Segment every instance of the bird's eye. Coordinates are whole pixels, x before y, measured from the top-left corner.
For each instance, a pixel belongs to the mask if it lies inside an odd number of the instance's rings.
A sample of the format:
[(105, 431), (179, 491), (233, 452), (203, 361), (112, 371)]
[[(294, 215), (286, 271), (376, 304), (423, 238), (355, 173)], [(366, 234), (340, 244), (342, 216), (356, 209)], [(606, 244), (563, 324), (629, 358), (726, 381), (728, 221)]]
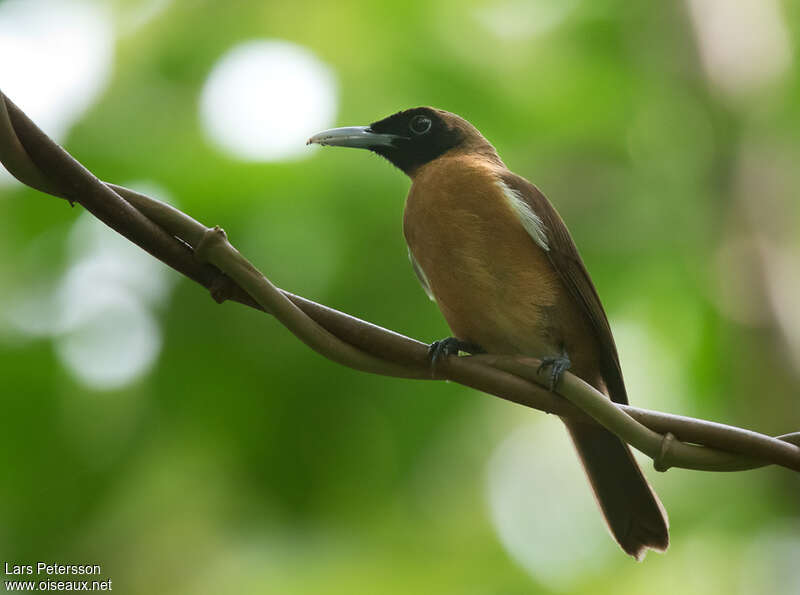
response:
[(416, 135), (421, 135), (427, 133), (431, 129), (432, 123), (431, 119), (425, 116), (421, 115), (417, 115), (410, 120), (409, 127), (412, 133)]

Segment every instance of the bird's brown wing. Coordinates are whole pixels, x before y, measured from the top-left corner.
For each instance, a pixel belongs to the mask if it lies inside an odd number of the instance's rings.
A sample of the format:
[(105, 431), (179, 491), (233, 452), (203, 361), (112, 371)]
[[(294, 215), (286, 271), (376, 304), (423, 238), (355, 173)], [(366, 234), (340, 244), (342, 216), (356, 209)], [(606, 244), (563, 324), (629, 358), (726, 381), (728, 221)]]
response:
[(583, 311), (590, 322), (602, 349), (601, 364), (602, 375), (613, 401), (623, 403), (628, 401), (616, 348), (608, 320), (596, 290), (574, 243), (561, 217), (541, 192), (532, 184), (518, 175), (509, 172), (502, 176), (502, 181), (519, 195), (541, 219), (549, 246), (548, 257), (574, 300), (581, 305)]

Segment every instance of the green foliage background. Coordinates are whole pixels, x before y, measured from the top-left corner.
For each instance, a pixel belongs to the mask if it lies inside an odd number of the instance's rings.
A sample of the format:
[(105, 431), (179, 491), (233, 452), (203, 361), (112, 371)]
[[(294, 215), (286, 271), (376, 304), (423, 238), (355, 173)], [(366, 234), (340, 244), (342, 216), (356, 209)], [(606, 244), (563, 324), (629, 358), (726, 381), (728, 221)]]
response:
[[(786, 321), (775, 313), (775, 296), (797, 304), (800, 290), (789, 283), (774, 292), (769, 260), (778, 253), (797, 268), (800, 78), (795, 65), (770, 87), (733, 99), (708, 81), (683, 3), (579, 2), (559, 25), (536, 35), (505, 39), (490, 32), (476, 15), (491, 2), (282, 2), (175, 0), (163, 14), (134, 35), (118, 39), (111, 85), (69, 134), (65, 147), (100, 178), (118, 183), (145, 178), (166, 187), (184, 210), (206, 223), (223, 225), (234, 244), (279, 286), (428, 342), (449, 333), (440, 315), (418, 287), (408, 264), (401, 229), (405, 176), (365, 152), (325, 149), (306, 159), (270, 164), (242, 164), (208, 144), (196, 114), (200, 89), (216, 59), (235, 43), (252, 38), (283, 38), (306, 46), (335, 71), (340, 87), (339, 125), (364, 124), (409, 106), (430, 104), (464, 115), (493, 142), (510, 168), (534, 181), (556, 205), (573, 233), (613, 322), (637, 332), (620, 335), (620, 351), (634, 404), (718, 420), (775, 434), (800, 429), (798, 359)], [(4, 561), (99, 562), (122, 593), (540, 593), (556, 588), (519, 565), (498, 539), (487, 504), (487, 466), (493, 451), (515, 427), (559, 421), (454, 385), (386, 379), (345, 370), (312, 353), (269, 317), (233, 304), (217, 305), (199, 287), (180, 279), (168, 303), (157, 312), (164, 342), (154, 370), (125, 389), (96, 392), (79, 383), (56, 359), (51, 340), (22, 338), (0, 324), (0, 558)], [(647, 468), (671, 515), (672, 549), (636, 565), (608, 541), (603, 566), (588, 571), (578, 567), (559, 589), (569, 593), (745, 592), (754, 579), (765, 590), (799, 584), (797, 570), (777, 553), (800, 549), (800, 478), (787, 470), (767, 469), (737, 474), (704, 474), (676, 469), (659, 476)], [(0, 307), (35, 279), (55, 279), (64, 272), (66, 235), (81, 209), (17, 186), (0, 189)], [(798, 46), (798, 4), (790, 1), (781, 8), (793, 47)], [(764, 257), (762, 238), (777, 250)], [(110, 3), (122, 11), (135, 1)]]

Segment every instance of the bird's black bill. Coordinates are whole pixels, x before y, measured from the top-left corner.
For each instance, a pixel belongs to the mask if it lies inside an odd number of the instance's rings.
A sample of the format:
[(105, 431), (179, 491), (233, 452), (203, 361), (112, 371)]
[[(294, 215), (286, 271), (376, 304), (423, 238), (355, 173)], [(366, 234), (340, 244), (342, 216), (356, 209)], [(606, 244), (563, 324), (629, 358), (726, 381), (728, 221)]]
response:
[(369, 149), (375, 147), (392, 147), (395, 140), (402, 138), (398, 135), (374, 132), (367, 126), (359, 126), (357, 127), (346, 127), (330, 129), (316, 134), (309, 138), (306, 144), (316, 144), (328, 146), (338, 146)]

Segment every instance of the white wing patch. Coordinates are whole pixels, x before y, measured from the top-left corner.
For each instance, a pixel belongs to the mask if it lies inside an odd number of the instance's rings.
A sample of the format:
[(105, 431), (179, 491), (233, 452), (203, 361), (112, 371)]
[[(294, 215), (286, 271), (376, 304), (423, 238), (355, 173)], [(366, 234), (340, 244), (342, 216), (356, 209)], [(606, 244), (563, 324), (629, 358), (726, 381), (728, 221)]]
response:
[(428, 296), (431, 301), (435, 301), (435, 297), (431, 289), (429, 281), (426, 275), (414, 257), (409, 247), (408, 252), (408, 256), (414, 271), (427, 296)]
[(513, 189), (500, 179), (497, 183), (502, 191), (504, 196), (518, 217), (524, 228), (534, 241), (538, 245), (545, 251), (549, 251), (548, 238), (547, 240), (546, 229), (541, 219), (531, 208), (518, 191)]

